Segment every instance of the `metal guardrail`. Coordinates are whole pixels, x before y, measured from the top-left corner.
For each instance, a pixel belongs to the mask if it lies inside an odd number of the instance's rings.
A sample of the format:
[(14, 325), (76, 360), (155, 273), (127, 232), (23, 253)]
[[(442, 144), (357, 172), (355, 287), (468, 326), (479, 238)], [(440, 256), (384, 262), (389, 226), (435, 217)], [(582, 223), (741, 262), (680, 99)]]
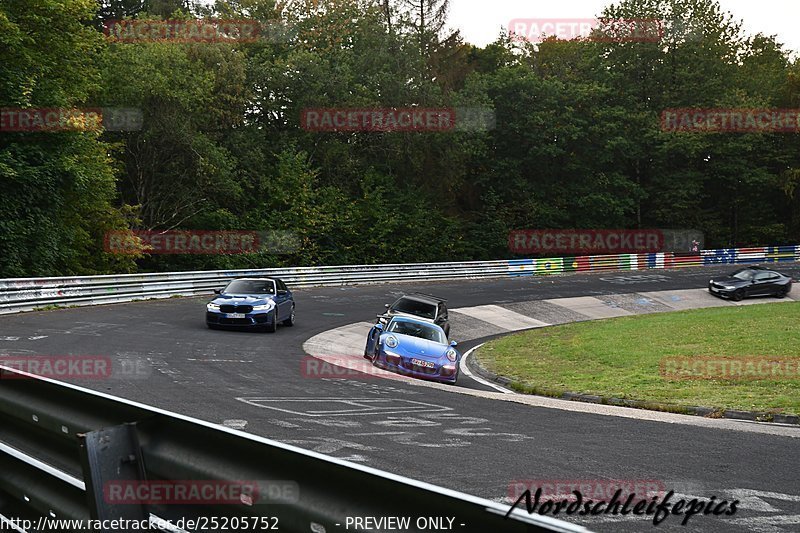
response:
[(698, 254), (652, 253), (466, 262), (305, 267), (245, 270), (180, 272), (166, 273), (69, 277), (0, 279), (0, 314), (27, 311), (49, 306), (93, 305), (153, 298), (207, 294), (236, 277), (257, 276), (278, 276), (294, 288), (414, 281), (431, 281), (556, 274), (569, 272), (592, 271), (638, 270), (727, 264), (800, 261), (800, 246), (782, 246), (733, 249), (705, 250)]
[(51, 278), (24, 278), (0, 280), (0, 314), (28, 310), (53, 305), (88, 305), (119, 302), (150, 298), (165, 298), (177, 295), (207, 294), (236, 277), (261, 276), (278, 276), (294, 288), (317, 286), (334, 286), (416, 280), (425, 281), (506, 276), (508, 272), (508, 261), (488, 261), (484, 262), (395, 265), (306, 267), (249, 270), (215, 271)]
[[(219, 517), (274, 517), (281, 532), (321, 533), (343, 531), (348, 517), (412, 516), (417, 517), (454, 517), (457, 531), (484, 533), (493, 531), (513, 533), (560, 532), (587, 532), (586, 528), (516, 509), (506, 518), (508, 506), (337, 459), (270, 440), (74, 386), (0, 367), (0, 515), (18, 520), (24, 518), (38, 525), (40, 519), (168, 519), (174, 524), (180, 520)], [(256, 480), (264, 487), (293, 485), (292, 497), (202, 503), (198, 505), (180, 505), (173, 502), (145, 502), (140, 505), (109, 503), (108, 484), (138, 482), (147, 480), (215, 480), (221, 483)], [(404, 531), (419, 531), (416, 526)]]

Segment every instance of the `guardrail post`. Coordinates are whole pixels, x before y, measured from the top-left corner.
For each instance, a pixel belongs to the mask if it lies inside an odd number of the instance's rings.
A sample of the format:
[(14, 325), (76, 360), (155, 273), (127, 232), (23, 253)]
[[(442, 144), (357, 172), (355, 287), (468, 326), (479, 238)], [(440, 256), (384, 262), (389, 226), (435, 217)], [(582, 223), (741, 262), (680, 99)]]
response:
[[(81, 461), (91, 517), (98, 520), (126, 519), (131, 520), (149, 520), (149, 512), (143, 503), (129, 503), (121, 504), (108, 501), (110, 482), (130, 482), (133, 487), (139, 482), (145, 481), (145, 471), (135, 423), (127, 423), (122, 425), (79, 434)], [(124, 483), (116, 488), (125, 487)]]

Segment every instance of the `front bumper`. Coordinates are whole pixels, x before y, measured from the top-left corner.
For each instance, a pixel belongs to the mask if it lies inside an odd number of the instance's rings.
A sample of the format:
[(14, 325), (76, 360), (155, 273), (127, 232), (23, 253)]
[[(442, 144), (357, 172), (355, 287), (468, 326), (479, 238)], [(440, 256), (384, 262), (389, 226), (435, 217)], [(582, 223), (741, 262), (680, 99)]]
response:
[(709, 283), (708, 289), (711, 294), (717, 296), (724, 298), (731, 298), (733, 294), (738, 288), (727, 289), (715, 284)]
[(438, 360), (433, 362), (435, 367), (430, 368), (413, 365), (411, 362), (412, 357), (398, 354), (390, 353), (381, 350), (375, 361), (376, 366), (389, 371), (404, 375), (421, 379), (431, 380), (444, 383), (456, 383), (458, 376), (458, 361), (452, 362), (448, 360), (444, 363)]
[(206, 311), (206, 323), (209, 325), (214, 325), (228, 327), (242, 328), (259, 327), (270, 323), (275, 309), (268, 311), (255, 311), (248, 313), (244, 313), (244, 317), (232, 318), (228, 317), (228, 314), (216, 311)]

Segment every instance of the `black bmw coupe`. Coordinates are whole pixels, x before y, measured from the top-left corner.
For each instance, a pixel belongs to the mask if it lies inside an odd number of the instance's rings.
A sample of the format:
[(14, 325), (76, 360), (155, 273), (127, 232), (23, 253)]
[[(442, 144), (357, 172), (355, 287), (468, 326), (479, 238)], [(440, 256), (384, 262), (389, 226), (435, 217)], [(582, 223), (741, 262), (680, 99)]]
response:
[(765, 268), (754, 266), (740, 269), (725, 277), (709, 280), (709, 291), (713, 294), (725, 298), (729, 298), (735, 301), (741, 301), (744, 297), (757, 296), (766, 296), (785, 297), (791, 290), (793, 279), (789, 276)]

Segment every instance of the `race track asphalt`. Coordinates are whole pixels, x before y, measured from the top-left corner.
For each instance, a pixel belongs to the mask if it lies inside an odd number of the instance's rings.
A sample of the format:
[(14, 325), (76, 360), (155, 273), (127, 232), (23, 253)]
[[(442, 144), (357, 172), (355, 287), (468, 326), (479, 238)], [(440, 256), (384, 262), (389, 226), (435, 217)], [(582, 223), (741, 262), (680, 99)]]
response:
[[(800, 530), (800, 428), (784, 428), (777, 434), (738, 430), (757, 423), (743, 421), (715, 427), (540, 407), (457, 392), (464, 387), (479, 391), (492, 389), (464, 377), (455, 388), (429, 388), (368, 376), (343, 379), (311, 377), (302, 372), (303, 342), (322, 332), (357, 322), (374, 321), (375, 314), (403, 292), (424, 291), (446, 297), (451, 308), (560, 298), (706, 287), (708, 278), (731, 269), (714, 267), (690, 269), (428, 283), (306, 289), (296, 291), (297, 325), (271, 334), (206, 329), (203, 319), (205, 297), (182, 298), (28, 313), (0, 317), (0, 355), (99, 355), (140, 364), (140, 376), (78, 381), (82, 386), (245, 431), (497, 501), (507, 501), (514, 481), (532, 483), (577, 481), (599, 485), (610, 480), (649, 483), (692, 497), (741, 500), (734, 517), (694, 516), (685, 528), (672, 516), (656, 527), (661, 530), (777, 533)], [(564, 517), (598, 531), (647, 531), (654, 527), (647, 518), (602, 516)], [(778, 268), (800, 278), (800, 264)], [(465, 350), (482, 339), (475, 339), (459, 347)]]

